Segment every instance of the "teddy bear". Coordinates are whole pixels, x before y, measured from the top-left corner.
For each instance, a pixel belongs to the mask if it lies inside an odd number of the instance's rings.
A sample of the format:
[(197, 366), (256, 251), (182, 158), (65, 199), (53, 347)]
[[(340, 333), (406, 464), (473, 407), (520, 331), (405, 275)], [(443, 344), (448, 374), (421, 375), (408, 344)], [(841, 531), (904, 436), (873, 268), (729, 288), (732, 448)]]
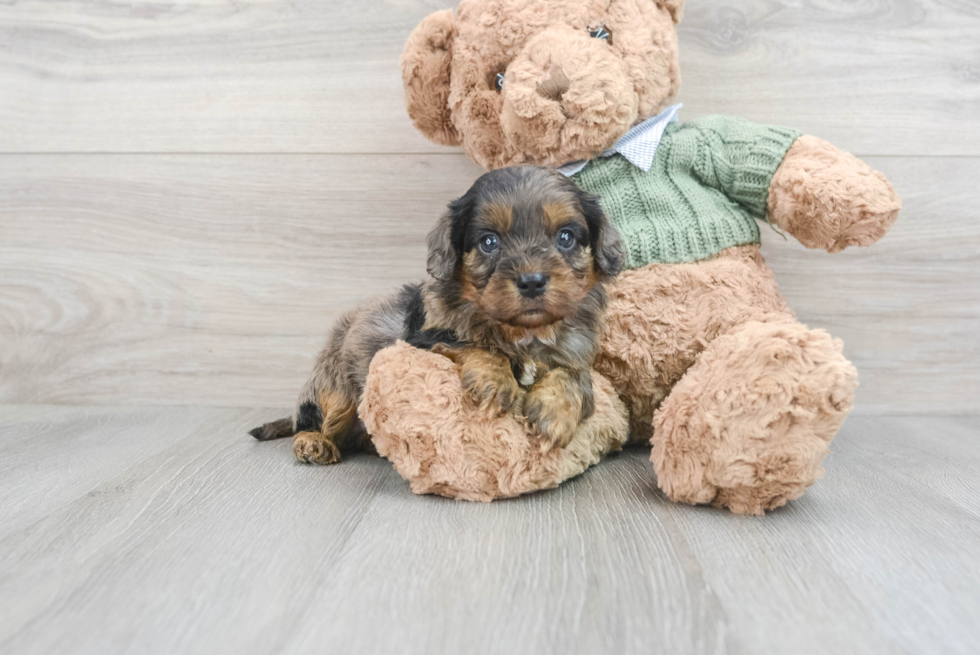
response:
[[(380, 453), (390, 458), (417, 492), (483, 500), (554, 486), (625, 443), (649, 442), (658, 487), (673, 501), (726, 507), (735, 513), (762, 514), (802, 495), (823, 473), (821, 462), (852, 405), (858, 373), (842, 353), (841, 341), (801, 323), (788, 306), (760, 252), (760, 221), (806, 245), (835, 253), (851, 246), (868, 246), (884, 236), (899, 214), (900, 198), (884, 175), (825, 141), (791, 129), (717, 115), (680, 123), (676, 99), (681, 81), (676, 26), (682, 17), (684, 0), (463, 0), (456, 9), (429, 14), (409, 36), (401, 62), (407, 111), (418, 131), (438, 144), (459, 146), (486, 170), (526, 163), (557, 168), (594, 195), (624, 241), (625, 269), (610, 287), (606, 324), (594, 368), (596, 385), (613, 390), (626, 414), (608, 398), (600, 429), (584, 425), (566, 452), (550, 454), (512, 440), (523, 432), (519, 416), (480, 422), (468, 413), (445, 358), (401, 344), (375, 357), (360, 411)], [(428, 383), (445, 385), (441, 393), (425, 395)], [(508, 454), (494, 456), (495, 442)]]

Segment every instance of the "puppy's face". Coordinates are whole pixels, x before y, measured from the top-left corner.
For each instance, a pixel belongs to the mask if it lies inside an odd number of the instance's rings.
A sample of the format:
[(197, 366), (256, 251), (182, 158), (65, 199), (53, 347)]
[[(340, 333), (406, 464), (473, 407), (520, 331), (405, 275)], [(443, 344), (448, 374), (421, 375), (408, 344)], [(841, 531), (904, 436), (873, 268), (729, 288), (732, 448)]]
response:
[(457, 281), (462, 299), (475, 305), (496, 322), (513, 327), (533, 329), (553, 324), (573, 314), (595, 284), (619, 272), (623, 257), (618, 233), (608, 223), (595, 197), (583, 192), (561, 174), (538, 167), (521, 166), (497, 170), (482, 176), (463, 197), (453, 202), (448, 213), (429, 237), (429, 272), (436, 278)]

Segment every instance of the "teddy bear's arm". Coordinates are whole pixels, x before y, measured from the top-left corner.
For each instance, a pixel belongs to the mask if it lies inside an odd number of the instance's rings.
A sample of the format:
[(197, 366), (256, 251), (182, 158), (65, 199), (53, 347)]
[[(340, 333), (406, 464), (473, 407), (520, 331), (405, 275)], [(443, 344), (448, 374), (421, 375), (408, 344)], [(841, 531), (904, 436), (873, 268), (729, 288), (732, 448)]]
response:
[(802, 135), (793, 129), (759, 124), (728, 116), (706, 116), (684, 124), (678, 129), (676, 146), (689, 152), (692, 174), (705, 185), (719, 190), (759, 220), (765, 220), (791, 234), (806, 246), (837, 252), (851, 245), (869, 245), (884, 236), (896, 218), (901, 205), (898, 195), (884, 176), (853, 156), (816, 137)]
[(688, 166), (691, 175), (704, 185), (719, 191), (758, 220), (766, 220), (768, 192), (774, 175), (791, 146), (801, 134), (790, 128), (758, 124), (730, 116), (710, 115), (681, 124), (672, 135), (671, 149), (681, 167)]
[(855, 157), (816, 137), (802, 135), (794, 142), (774, 175), (770, 185), (767, 203), (769, 221), (792, 235), (808, 248), (820, 248), (833, 253), (852, 245), (867, 246), (884, 236), (896, 219), (901, 205), (900, 197), (885, 176)]

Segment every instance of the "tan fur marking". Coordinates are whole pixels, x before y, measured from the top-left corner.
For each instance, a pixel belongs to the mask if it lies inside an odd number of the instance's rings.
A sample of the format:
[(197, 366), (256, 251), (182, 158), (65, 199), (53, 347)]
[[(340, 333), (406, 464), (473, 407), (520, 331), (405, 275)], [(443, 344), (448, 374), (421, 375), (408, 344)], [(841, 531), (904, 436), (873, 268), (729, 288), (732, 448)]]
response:
[(423, 301), (425, 309), (426, 319), (422, 329), (426, 330), (450, 328), (454, 327), (454, 323), (452, 315), (446, 308), (444, 304), (434, 291), (430, 285), (423, 288)]
[(524, 404), (525, 415), (531, 425), (551, 447), (564, 447), (569, 443), (582, 417), (583, 398), (576, 383), (566, 369), (556, 368), (545, 374), (529, 391)]
[(479, 304), (480, 294), (473, 282), (470, 271), (474, 268), (475, 262), (477, 255), (475, 250), (467, 253), (463, 259), (464, 264), (461, 277), (462, 297), (471, 302), (477, 304)]
[(318, 400), (324, 417), (321, 429), (321, 433), (329, 439), (334, 440), (348, 430), (356, 415), (356, 403), (351, 402), (349, 398), (340, 392), (321, 392)]
[(542, 207), (544, 222), (548, 230), (549, 234), (555, 234), (559, 228), (567, 224), (579, 215), (574, 208), (568, 204), (563, 202), (550, 202), (548, 203), (543, 203)]
[(559, 321), (552, 324), (529, 330), (532, 335), (538, 339), (545, 342), (554, 342), (557, 338), (563, 322)]
[(294, 436), (293, 450), (295, 455), (301, 462), (325, 465), (339, 462), (341, 458), (340, 451), (333, 441), (324, 437), (321, 433), (311, 432), (301, 432)]
[(493, 228), (499, 234), (503, 234), (509, 231), (513, 221), (513, 208), (510, 204), (492, 203), (487, 205), (484, 211), (484, 217), (489, 226)]
[(506, 412), (518, 401), (522, 393), (516, 379), (514, 378), (508, 358), (482, 349), (471, 348), (463, 350), (457, 362), (461, 364), (461, 374), (462, 386), (476, 404), (482, 408)]
[(562, 321), (556, 322), (538, 327), (528, 327), (514, 326), (503, 324), (499, 327), (506, 340), (513, 343), (520, 343), (535, 338), (541, 341), (547, 342), (551, 342), (555, 341), (561, 328)]
[(356, 416), (356, 404), (341, 392), (333, 391), (320, 392), (318, 400), (323, 416), (320, 432), (301, 432), (294, 436), (294, 454), (301, 462), (326, 465), (339, 462), (341, 457), (339, 448), (350, 429)]

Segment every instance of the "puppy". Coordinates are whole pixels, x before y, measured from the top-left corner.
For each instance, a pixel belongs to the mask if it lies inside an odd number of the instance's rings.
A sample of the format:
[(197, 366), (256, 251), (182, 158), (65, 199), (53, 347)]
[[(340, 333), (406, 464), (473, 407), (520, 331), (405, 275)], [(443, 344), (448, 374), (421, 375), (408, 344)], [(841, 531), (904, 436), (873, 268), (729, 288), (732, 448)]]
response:
[(372, 300), (342, 317), (336, 324), (299, 399), (296, 415), (255, 428), (250, 434), (261, 441), (294, 435), (294, 453), (300, 461), (323, 464), (339, 462), (342, 450), (374, 450), (356, 411), (374, 353), (400, 340), (447, 355), (460, 365), (462, 386), (475, 402), (491, 411), (519, 413), (550, 447), (567, 445), (579, 423), (594, 412), (590, 370), (596, 351), (606, 300), (604, 283), (619, 272), (623, 259), (620, 237), (607, 221), (595, 197), (584, 192), (559, 173), (530, 165), (496, 170), (480, 177), (465, 195), (449, 204), (449, 209), (427, 238), (429, 280), (407, 285), (393, 295)]

